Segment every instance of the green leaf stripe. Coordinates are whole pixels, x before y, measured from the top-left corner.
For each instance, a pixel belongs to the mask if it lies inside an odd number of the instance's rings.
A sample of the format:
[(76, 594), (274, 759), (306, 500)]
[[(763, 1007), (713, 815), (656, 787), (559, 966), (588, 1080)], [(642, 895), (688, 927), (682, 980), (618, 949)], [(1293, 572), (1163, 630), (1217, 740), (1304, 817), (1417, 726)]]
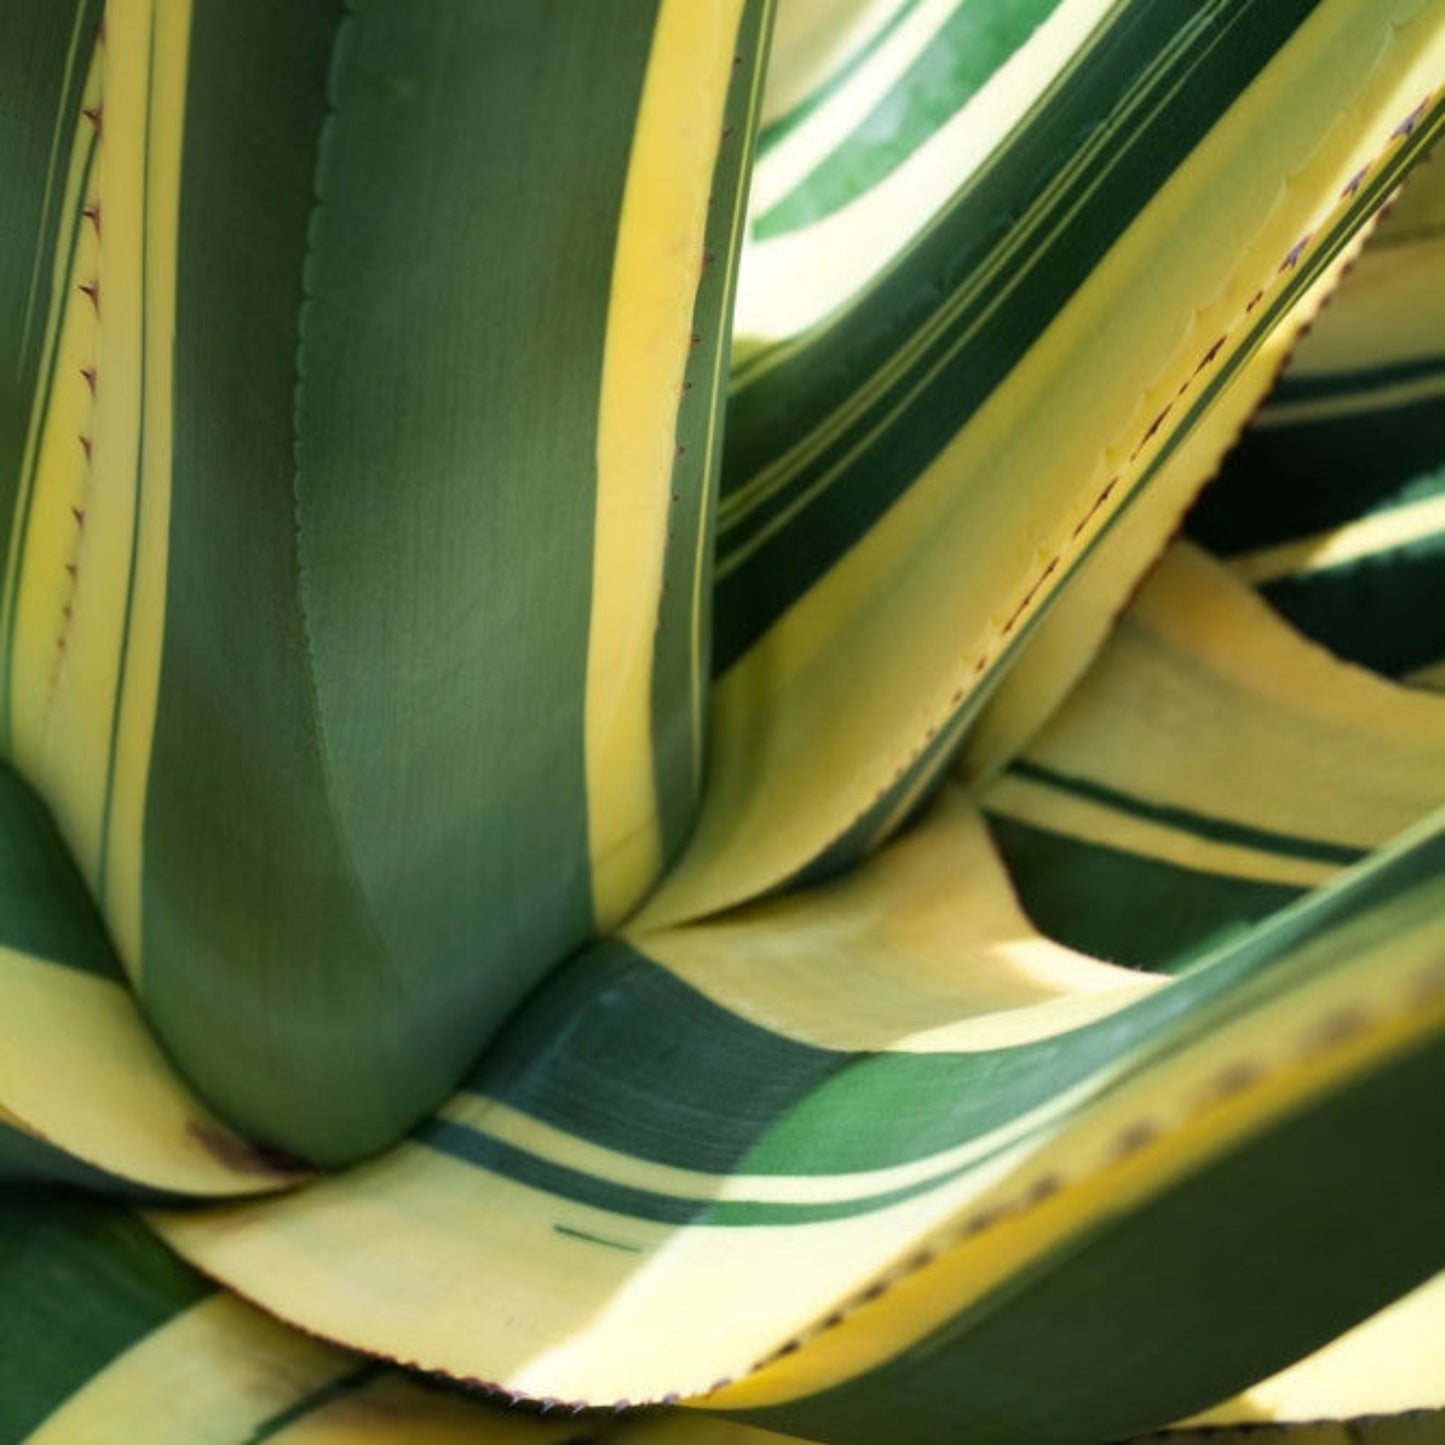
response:
[[(1059, 0), (1029, 0), (1004, 7), (963, 0), (897, 82), (798, 186), (755, 219), (751, 234), (762, 241), (809, 224), (841, 209), (847, 202), (875, 186), (958, 113), (1057, 7)], [(880, 30), (877, 38), (846, 67), (849, 72), (877, 48), (878, 43), (893, 31), (913, 6), (905, 6)], [(811, 109), (845, 77), (842, 70), (808, 101)]]
[[(1252, 427), (1190, 513), (1186, 533), (1217, 555), (1228, 557), (1326, 531), (1417, 498), (1411, 486), (1440, 462), (1440, 437), (1445, 434), (1445, 396), (1356, 415), (1323, 418), (1299, 425)], [(1259, 487), (1261, 477), (1273, 479), (1269, 489)]]
[(1430, 356), (1371, 368), (1367, 370), (1284, 376), (1272, 395), (1272, 402), (1281, 403), (1368, 392), (1409, 382), (1445, 376), (1445, 356)]

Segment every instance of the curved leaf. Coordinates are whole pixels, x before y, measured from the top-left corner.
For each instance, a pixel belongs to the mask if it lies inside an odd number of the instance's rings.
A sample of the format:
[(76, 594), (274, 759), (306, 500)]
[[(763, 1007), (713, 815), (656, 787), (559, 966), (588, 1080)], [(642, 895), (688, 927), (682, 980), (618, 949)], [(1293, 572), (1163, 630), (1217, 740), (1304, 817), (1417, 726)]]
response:
[[(980, 910), (991, 887), (922, 917), (905, 906), (966, 853), (967, 810), (830, 892), (774, 905), (774, 912), (596, 948), (553, 977), (500, 1036), (459, 1095), (391, 1155), (268, 1204), (152, 1215), (168, 1240), (210, 1273), (313, 1332), (527, 1395), (596, 1404), (683, 1398), (730, 1410), (770, 1408), (756, 1422), (814, 1438), (887, 1440), (902, 1410), (914, 1439), (1018, 1439), (1103, 1439), (1163, 1423), (1260, 1378), (1385, 1302), (1435, 1267), (1432, 1191), (1437, 1189), (1441, 1012), (1433, 971), (1444, 927), (1438, 822), (1168, 983), (1033, 946), (1009, 899)], [(979, 1384), (996, 1355), (1001, 1310), (1028, 1336), (1028, 1378), (1008, 1403)], [(1206, 1328), (1267, 1259), (1272, 1281), (1251, 1330), (1226, 1335)], [(1160, 1343), (1075, 1367), (1082, 1333)], [(1345, 1174), (1306, 1230), (1291, 1206), (1338, 1169)], [(934, 1359), (923, 1404), (909, 1380)]]
[[(828, 320), (747, 367), (733, 396), (718, 562), (719, 679), (715, 687), (709, 787), (693, 845), (647, 908), (652, 924), (676, 923), (843, 869), (910, 814), (1040, 617), (1122, 510), (1156, 479), (1238, 374), (1359, 232), (1442, 123), (1438, 100), (1418, 108), (1438, 72), (1445, 27), (1434, 9), (1327, 2), (1315, 8), (1233, 3), (1200, 11), (1120, 4), (1092, 29), (1061, 9), (1026, 48), (1051, 88), (981, 170), (912, 221), (911, 244)], [(813, 268), (826, 284), (826, 255), (847, 256), (846, 233), (819, 226)], [(852, 227), (889, 204), (886, 185), (860, 199)], [(787, 275), (799, 290), (815, 284), (801, 251)], [(951, 152), (918, 152), (943, 167)]]

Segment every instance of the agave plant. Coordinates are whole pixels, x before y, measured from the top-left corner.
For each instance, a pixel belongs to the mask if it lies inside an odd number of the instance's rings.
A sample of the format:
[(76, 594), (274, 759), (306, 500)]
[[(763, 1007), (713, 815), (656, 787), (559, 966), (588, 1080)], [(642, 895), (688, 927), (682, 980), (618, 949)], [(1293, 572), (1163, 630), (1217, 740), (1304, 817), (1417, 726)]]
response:
[(1096, 1445), (1165, 1430), (1167, 1439), (1440, 1440), (1445, 1106), (1445, 176), (1417, 164), (1445, 126), (1445, 0), (784, 0), (506, 0), (4, 0), (0, 7), (0, 515), (8, 518), (0, 648), (0, 1439), (57, 1442), (417, 1441)]

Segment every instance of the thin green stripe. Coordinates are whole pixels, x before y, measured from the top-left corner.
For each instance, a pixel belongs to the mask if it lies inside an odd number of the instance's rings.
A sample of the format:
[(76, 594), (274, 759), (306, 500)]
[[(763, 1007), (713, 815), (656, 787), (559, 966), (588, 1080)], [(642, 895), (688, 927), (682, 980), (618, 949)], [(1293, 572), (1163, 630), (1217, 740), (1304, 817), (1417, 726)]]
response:
[(366, 1361), (350, 1372), (312, 1392), (258, 1425), (239, 1445), (259, 1445), (274, 1438), (290, 1426), (336, 1402), (366, 1387), (386, 1374), (388, 1367), (379, 1361)]
[(1445, 355), (1434, 355), (1365, 369), (1322, 373), (1306, 373), (1284, 376), (1273, 391), (1269, 400), (1269, 405), (1290, 403), (1388, 388), (1445, 373)]
[(609, 1239), (559, 1223), (553, 1223), (553, 1232), (562, 1236), (594, 1244), (624, 1253), (637, 1254), (641, 1253), (641, 1247), (626, 1242)]
[(1009, 771), (1068, 794), (1096, 802), (1114, 810), (1202, 838), (1290, 857), (1344, 866), (1358, 862), (1369, 850), (1268, 830), (1166, 804), (1158, 804), (1087, 778), (1065, 774), (1024, 757), (1014, 761)]
[(91, 882), (102, 909), (106, 906), (109, 893), (109, 861), (119, 734), (127, 684), (127, 664), (130, 656), (131, 628), (140, 547), (148, 440), (146, 428), (147, 398), (150, 384), (149, 359), (150, 156), (154, 107), (152, 91), (156, 54), (156, 19), (151, 11), (147, 46), (146, 115), (143, 131), (144, 166), (140, 202), (141, 211), (139, 359), (137, 365), (137, 407), (139, 423), (125, 598), (122, 615), (117, 680), (110, 724), (96, 876)]
[(726, 399), (725, 391), (733, 301), (742, 242), (756, 122), (762, 94), (774, 0), (749, 0), (737, 39), (738, 63), (726, 103), (705, 239), (704, 267), (695, 303), (692, 330), (698, 342), (687, 370), (677, 433), (678, 446), (654, 652), (651, 709), (654, 775), (664, 862), (671, 862), (687, 839), (702, 790), (706, 698), (710, 668), (713, 541)]
[(551, 1161), (455, 1121), (434, 1118), (415, 1133), (416, 1140), (452, 1158), (548, 1194), (627, 1218), (677, 1226), (742, 1228), (787, 1225), (798, 1226), (854, 1217), (877, 1211), (935, 1189), (968, 1171), (961, 1166), (907, 1187), (824, 1203), (799, 1203), (681, 1196), (625, 1185)]

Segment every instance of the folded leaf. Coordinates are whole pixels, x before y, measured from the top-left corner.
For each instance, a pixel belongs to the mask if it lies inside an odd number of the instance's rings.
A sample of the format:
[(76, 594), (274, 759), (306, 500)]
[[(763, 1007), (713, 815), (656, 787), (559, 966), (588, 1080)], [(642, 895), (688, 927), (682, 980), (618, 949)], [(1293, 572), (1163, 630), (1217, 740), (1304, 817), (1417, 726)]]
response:
[(155, 1040), (134, 1001), (93, 904), (42, 804), (10, 768), (0, 764), (0, 1179), (53, 1179), (151, 1195), (228, 1195), (274, 1190), (296, 1180), (295, 1166), (258, 1150), (217, 1119), (183, 1083)]

